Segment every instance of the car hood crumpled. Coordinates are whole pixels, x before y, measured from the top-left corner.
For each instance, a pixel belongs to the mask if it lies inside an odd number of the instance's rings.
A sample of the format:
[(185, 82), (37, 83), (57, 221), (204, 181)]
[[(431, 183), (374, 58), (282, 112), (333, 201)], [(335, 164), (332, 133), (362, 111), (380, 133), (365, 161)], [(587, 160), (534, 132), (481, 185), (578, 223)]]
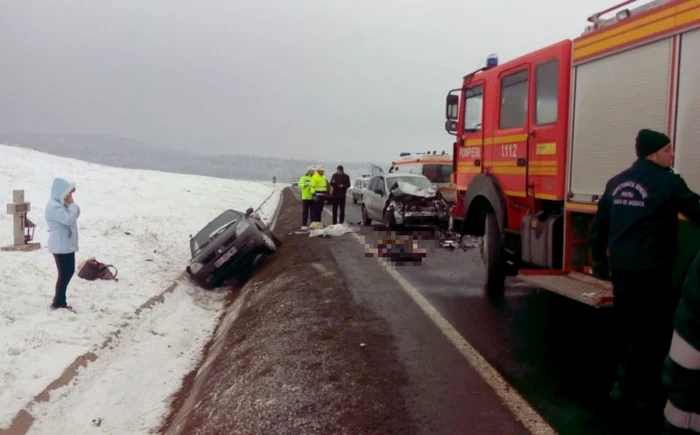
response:
[(423, 189), (416, 186), (410, 183), (404, 182), (398, 182), (396, 187), (391, 190), (391, 195), (396, 198), (414, 197), (421, 198), (434, 198), (437, 194), (437, 187), (432, 187), (429, 189)]

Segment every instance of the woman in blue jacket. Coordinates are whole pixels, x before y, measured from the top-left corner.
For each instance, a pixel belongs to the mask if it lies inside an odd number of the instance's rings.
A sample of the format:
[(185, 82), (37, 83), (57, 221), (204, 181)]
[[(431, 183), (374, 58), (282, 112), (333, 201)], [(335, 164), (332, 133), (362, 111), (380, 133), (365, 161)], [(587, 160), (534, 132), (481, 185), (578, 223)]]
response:
[(80, 214), (80, 208), (74, 203), (73, 196), (75, 185), (61, 178), (56, 178), (53, 182), (51, 190), (51, 196), (46, 207), (45, 216), (49, 231), (48, 250), (54, 257), (58, 273), (54, 297), (51, 309), (64, 308), (72, 311), (72, 307), (68, 306), (66, 300), (67, 287), (75, 271), (75, 254), (78, 250), (78, 237), (77, 220)]

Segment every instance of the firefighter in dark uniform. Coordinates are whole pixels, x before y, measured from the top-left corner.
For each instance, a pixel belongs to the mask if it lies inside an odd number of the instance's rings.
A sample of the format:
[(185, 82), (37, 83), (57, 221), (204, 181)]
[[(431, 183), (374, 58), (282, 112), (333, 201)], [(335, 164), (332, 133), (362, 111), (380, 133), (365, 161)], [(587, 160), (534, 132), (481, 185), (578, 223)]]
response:
[(669, 349), (673, 315), (677, 302), (672, 293), (673, 267), (678, 248), (678, 213), (683, 214), (696, 225), (700, 226), (700, 196), (690, 190), (682, 178), (672, 171), (674, 152), (670, 139), (663, 133), (645, 129), (638, 132), (636, 140), (636, 152), (638, 159), (631, 167), (609, 180), (593, 220), (590, 236), (593, 264), (593, 274), (599, 278), (612, 280), (614, 298), (616, 350), (619, 363), (615, 383), (610, 393), (611, 399), (642, 409), (654, 409), (665, 400), (661, 375), (664, 358)]

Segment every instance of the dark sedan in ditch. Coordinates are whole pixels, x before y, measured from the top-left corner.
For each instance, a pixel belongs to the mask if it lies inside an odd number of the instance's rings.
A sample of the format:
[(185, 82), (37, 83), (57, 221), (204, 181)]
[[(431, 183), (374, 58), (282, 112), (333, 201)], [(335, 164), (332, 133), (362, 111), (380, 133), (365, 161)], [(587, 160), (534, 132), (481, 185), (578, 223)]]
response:
[(200, 285), (206, 288), (212, 288), (220, 286), (226, 278), (244, 275), (251, 272), (258, 258), (262, 255), (269, 255), (275, 252), (281, 243), (266, 224), (250, 208), (244, 213), (234, 210), (226, 210), (208, 224), (200, 231), (190, 238), (191, 259), (186, 269), (191, 278)]

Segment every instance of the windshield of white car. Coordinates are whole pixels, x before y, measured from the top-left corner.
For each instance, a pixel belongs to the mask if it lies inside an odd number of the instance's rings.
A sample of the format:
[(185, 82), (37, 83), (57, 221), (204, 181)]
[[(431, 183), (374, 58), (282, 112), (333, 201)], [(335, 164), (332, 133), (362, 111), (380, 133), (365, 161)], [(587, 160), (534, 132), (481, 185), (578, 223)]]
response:
[(194, 255), (206, 245), (218, 234), (222, 232), (231, 225), (243, 217), (243, 214), (231, 210), (227, 210), (220, 215), (199, 232), (190, 240), (190, 244), (192, 255)]
[(387, 177), (387, 184), (390, 189), (396, 188), (395, 184), (403, 182), (404, 183), (411, 184), (421, 189), (427, 190), (433, 187), (431, 182), (427, 178), (420, 176), (396, 176), (394, 177)]

